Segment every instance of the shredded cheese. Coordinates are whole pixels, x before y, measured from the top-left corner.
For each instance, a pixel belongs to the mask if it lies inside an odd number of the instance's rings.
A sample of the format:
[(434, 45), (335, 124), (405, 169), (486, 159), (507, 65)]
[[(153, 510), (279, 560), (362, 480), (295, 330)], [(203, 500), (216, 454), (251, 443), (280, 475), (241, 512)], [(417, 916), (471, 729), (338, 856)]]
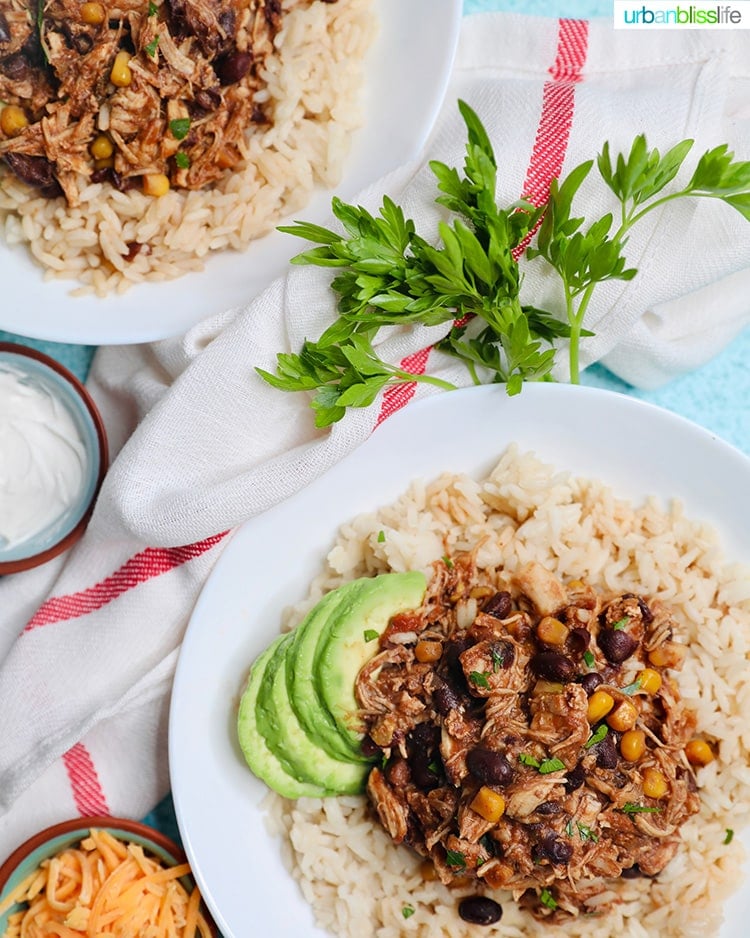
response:
[(66, 849), (51, 859), (43, 861), (39, 868), (19, 883), (0, 904), (0, 916), (16, 905), (26, 906), (8, 915), (6, 926), (0, 938), (81, 938), (212, 938), (212, 932), (200, 909), (200, 894), (196, 886), (189, 894), (179, 880), (191, 871), (187, 863), (166, 868), (139, 845), (125, 842), (104, 830), (91, 829), (89, 835), (76, 847)]

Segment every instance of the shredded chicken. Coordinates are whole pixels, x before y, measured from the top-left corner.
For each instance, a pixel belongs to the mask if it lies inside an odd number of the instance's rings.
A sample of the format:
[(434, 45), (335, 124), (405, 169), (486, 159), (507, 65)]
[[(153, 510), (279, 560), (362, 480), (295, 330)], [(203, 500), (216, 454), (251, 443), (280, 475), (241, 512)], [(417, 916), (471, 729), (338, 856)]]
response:
[[(371, 751), (380, 751), (380, 767), (371, 770), (367, 791), (381, 822), (393, 839), (430, 859), (444, 884), (473, 877), (480, 893), (505, 888), (537, 918), (556, 923), (580, 914), (603, 913), (617, 900), (611, 881), (621, 876), (657, 877), (679, 849), (681, 825), (700, 808), (696, 779), (683, 750), (696, 731), (696, 717), (681, 701), (672, 671), (680, 667), (685, 648), (675, 641), (676, 626), (666, 606), (632, 594), (604, 595), (577, 580), (566, 585), (539, 564), (530, 563), (511, 578), (500, 571), (478, 574), (472, 553), (438, 562), (422, 608), (395, 617), (381, 639), (381, 651), (358, 675), (357, 691)], [(634, 759), (620, 746), (628, 728), (643, 734), (643, 749)], [(597, 716), (589, 707), (598, 690), (610, 695), (612, 710)], [(420, 641), (441, 645), (439, 659), (425, 663), (417, 649)], [(631, 725), (624, 729), (608, 716), (635, 707)], [(664, 665), (654, 665), (648, 655), (657, 648)], [(641, 687), (642, 675), (650, 673), (655, 685)], [(485, 809), (486, 795), (500, 812)]]
[[(11, 171), (46, 197), (65, 196), (69, 204), (77, 205), (85, 181), (107, 182), (122, 190), (141, 183), (143, 176), (165, 175), (173, 187), (199, 189), (211, 184), (239, 165), (247, 151), (246, 136), (252, 125), (270, 121), (258, 92), (264, 88), (263, 70), (285, 16), (279, 0), (97, 0), (85, 4), (78, 0), (0, 0), (0, 100), (22, 110), (25, 119), (0, 135), (0, 156)], [(113, 64), (124, 52), (128, 71), (125, 80), (114, 79)], [(93, 142), (103, 135), (112, 147), (110, 155), (98, 156)]]

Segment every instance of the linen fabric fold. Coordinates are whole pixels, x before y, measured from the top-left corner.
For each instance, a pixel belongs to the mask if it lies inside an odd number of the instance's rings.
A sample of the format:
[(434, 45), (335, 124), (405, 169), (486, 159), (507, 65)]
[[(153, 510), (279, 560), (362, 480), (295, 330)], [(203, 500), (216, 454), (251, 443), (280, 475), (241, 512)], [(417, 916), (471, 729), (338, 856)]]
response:
[[(327, 271), (294, 267), (246, 306), (206, 320), (184, 336), (150, 345), (99, 349), (88, 385), (102, 409), (115, 456), (84, 539), (65, 556), (37, 570), (7, 578), (0, 585), (0, 856), (40, 827), (76, 813), (108, 813), (141, 818), (167, 791), (166, 719), (171, 677), (191, 610), (232, 529), (297, 491), (365, 440), (391, 413), (435, 388), (407, 386), (387, 391), (369, 408), (351, 411), (330, 430), (316, 430), (306, 395), (276, 392), (255, 374), (256, 365), (273, 371), (277, 352), (298, 350), (304, 338), (316, 338), (336, 315)], [(498, 200), (509, 203), (523, 195), (541, 203), (552, 178), (595, 156), (605, 139), (614, 152), (628, 148), (640, 131), (662, 152), (687, 136), (695, 139), (693, 155), (725, 142), (742, 158), (750, 158), (750, 34), (705, 31), (615, 32), (609, 22), (562, 21), (504, 14), (465, 16), (450, 88), (432, 135), (418, 158), (361, 192), (356, 201), (375, 212), (385, 193), (401, 204), (423, 234), (434, 237), (440, 217), (429, 159), (462, 166), (466, 133), (455, 102), (462, 97), (476, 110), (490, 135), (499, 163)], [(596, 334), (582, 346), (583, 366), (602, 360), (627, 382), (651, 388), (710, 359), (750, 321), (750, 228), (737, 212), (712, 200), (666, 205), (632, 233), (625, 253), (640, 275), (630, 283), (611, 281), (596, 288), (586, 324)], [(470, 382), (463, 366), (431, 348), (447, 327), (384, 330), (376, 349), (383, 359), (463, 385)], [(523, 292), (537, 306), (562, 310), (554, 279), (537, 260), (528, 266)], [(592, 218), (614, 207), (591, 176), (578, 197)], [(562, 363), (556, 377), (568, 378)]]

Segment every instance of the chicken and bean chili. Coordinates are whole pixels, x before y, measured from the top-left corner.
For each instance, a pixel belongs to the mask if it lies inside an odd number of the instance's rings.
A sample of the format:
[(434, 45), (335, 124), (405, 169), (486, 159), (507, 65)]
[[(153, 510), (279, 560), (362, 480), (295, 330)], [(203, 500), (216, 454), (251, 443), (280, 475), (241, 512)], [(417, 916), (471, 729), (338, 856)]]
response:
[(620, 877), (655, 877), (678, 851), (681, 824), (700, 810), (695, 771), (716, 755), (707, 741), (696, 737), (696, 716), (682, 703), (675, 679), (687, 649), (675, 639), (675, 623), (668, 607), (634, 594), (603, 595), (581, 581), (562, 582), (535, 561), (527, 565), (500, 591), (478, 573), (471, 553), (438, 562), (422, 608), (393, 618), (381, 639), (379, 653), (360, 672), (356, 686), (366, 728), (364, 751), (380, 759), (369, 775), (367, 793), (382, 824), (396, 843), (408, 844), (430, 864), (443, 884), (475, 882), (479, 895), (462, 899), (458, 912), (466, 921), (489, 925), (503, 914), (491, 891), (504, 888), (537, 918), (554, 922), (607, 909), (607, 881)]
[(262, 98), (264, 60), (271, 54), (284, 14), (280, 0), (0, 0), (0, 156), (10, 170), (44, 197), (64, 195), (69, 205), (78, 205), (82, 181), (109, 182), (120, 190), (138, 186), (153, 197), (163, 195), (171, 188), (202, 189), (239, 165), (246, 152), (245, 137), (250, 126), (268, 123)]

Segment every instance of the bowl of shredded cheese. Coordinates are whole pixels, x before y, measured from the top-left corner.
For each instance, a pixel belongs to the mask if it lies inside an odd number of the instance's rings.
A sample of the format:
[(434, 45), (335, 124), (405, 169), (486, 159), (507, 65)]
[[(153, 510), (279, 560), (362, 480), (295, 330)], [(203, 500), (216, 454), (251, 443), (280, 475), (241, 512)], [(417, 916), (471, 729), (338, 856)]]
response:
[(19, 572), (44, 563), (68, 548), (83, 534), (108, 465), (108, 443), (103, 420), (91, 396), (76, 376), (51, 357), (31, 347), (0, 342), (0, 575)]
[(67, 938), (132, 938), (141, 934), (156, 938), (217, 938), (217, 930), (204, 906), (184, 854), (176, 844), (156, 830), (135, 821), (103, 817), (89, 817), (67, 821), (45, 829), (24, 842), (0, 867), (0, 938), (40, 938), (51, 935)]

